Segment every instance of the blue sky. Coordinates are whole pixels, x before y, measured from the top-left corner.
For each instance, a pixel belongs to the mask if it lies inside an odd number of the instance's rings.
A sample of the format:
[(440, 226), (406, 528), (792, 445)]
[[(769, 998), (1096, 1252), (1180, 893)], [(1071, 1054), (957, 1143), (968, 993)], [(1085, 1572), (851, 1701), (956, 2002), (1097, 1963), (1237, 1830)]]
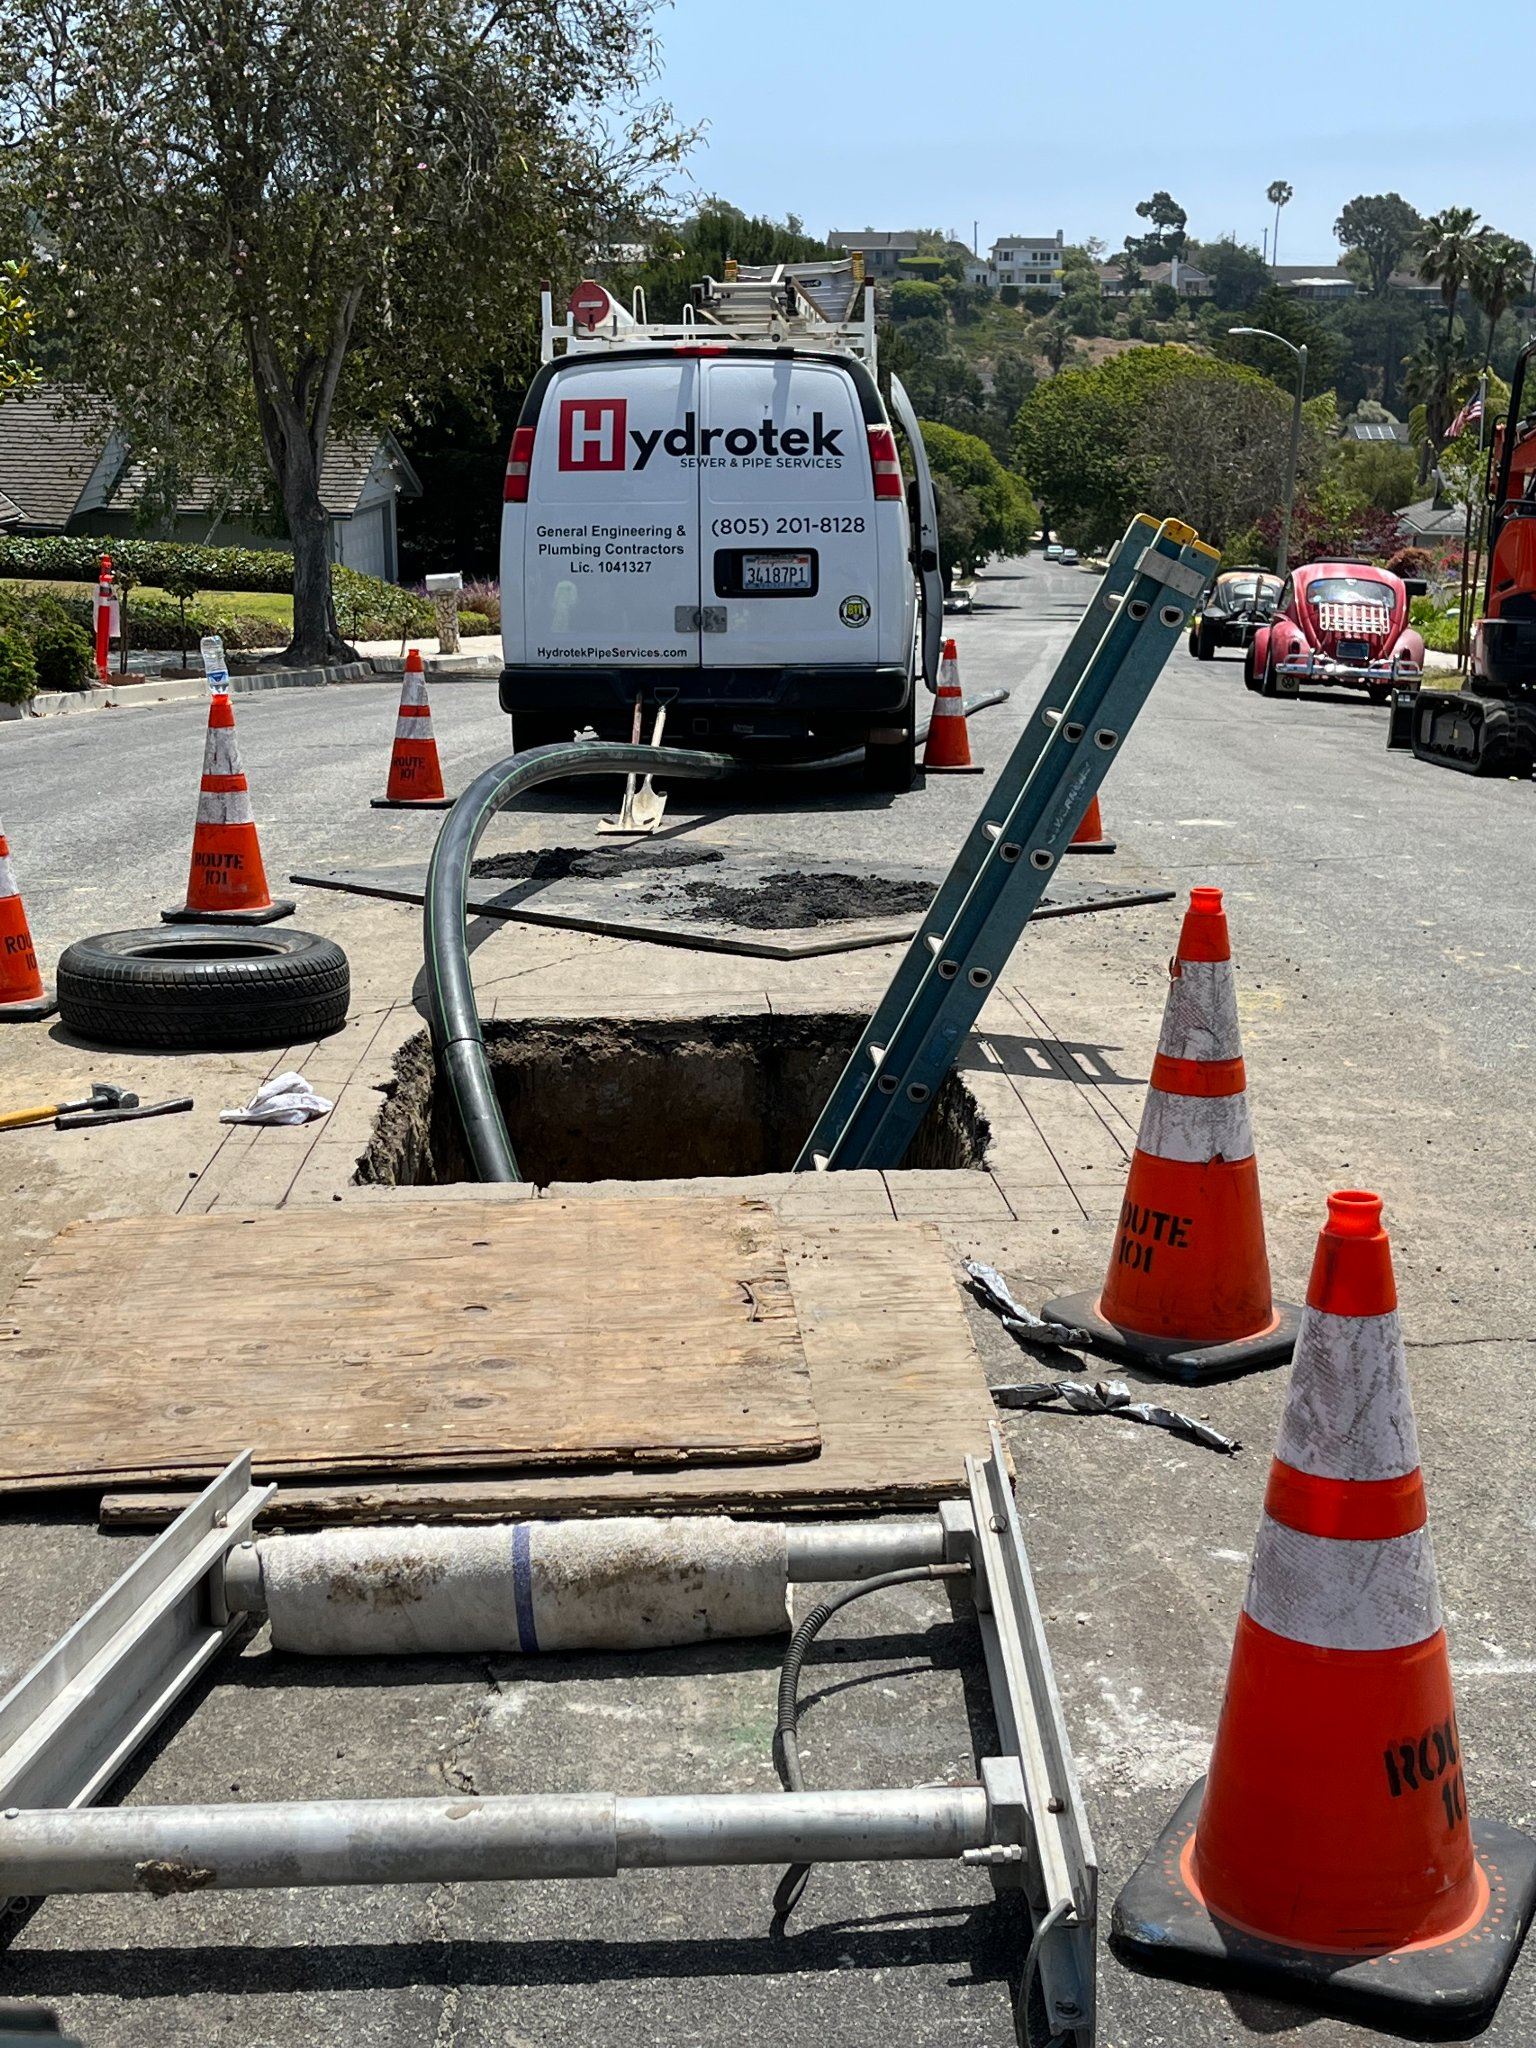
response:
[[(1273, 178), (1288, 179), (1296, 195), (1281, 218), (1280, 261), (1337, 261), (1332, 222), (1351, 195), (1397, 189), (1423, 212), (1459, 202), (1536, 246), (1536, 201), (1525, 94), (1536, 60), (1536, 4), (1515, 0), (1487, 15), (1417, 0), (1291, 0), (1253, 11), (1205, 0), (1159, 9), (1134, 0), (970, 0), (947, 7), (932, 0), (677, 0), (659, 13), (664, 92), (684, 121), (709, 124), (689, 167), (694, 183), (753, 212), (800, 213), (809, 229), (939, 227), (968, 239), (978, 218), (983, 248), (998, 234), (1064, 230), (1070, 243), (1098, 233), (1114, 248), (1139, 227), (1133, 206), (1157, 188), (1170, 189), (1199, 239), (1233, 231), (1256, 244), (1272, 217), (1263, 195)], [(1516, 87), (1509, 106), (1493, 104), (1497, 79)]]

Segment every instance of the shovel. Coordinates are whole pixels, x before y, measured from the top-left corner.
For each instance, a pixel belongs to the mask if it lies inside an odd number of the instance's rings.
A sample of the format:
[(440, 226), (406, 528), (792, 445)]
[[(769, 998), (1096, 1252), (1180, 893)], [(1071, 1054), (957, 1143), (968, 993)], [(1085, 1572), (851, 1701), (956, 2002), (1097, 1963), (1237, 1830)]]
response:
[[(667, 802), (666, 794), (656, 792), (649, 772), (639, 784), (634, 773), (627, 777), (624, 797), (618, 818), (600, 820), (599, 830), (601, 834), (641, 836), (654, 833), (662, 820)], [(650, 742), (651, 747), (659, 747), (665, 726), (666, 707), (663, 703), (658, 710)], [(639, 744), (641, 736), (642, 704), (637, 695), (634, 714), (632, 743)]]

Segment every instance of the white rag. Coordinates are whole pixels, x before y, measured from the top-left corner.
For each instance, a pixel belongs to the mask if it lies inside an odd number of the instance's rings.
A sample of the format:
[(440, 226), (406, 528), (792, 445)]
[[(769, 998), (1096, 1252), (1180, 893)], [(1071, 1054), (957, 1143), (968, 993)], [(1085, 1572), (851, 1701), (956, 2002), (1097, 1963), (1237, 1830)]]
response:
[(300, 1125), (330, 1112), (334, 1104), (315, 1092), (300, 1073), (290, 1071), (263, 1082), (244, 1109), (226, 1109), (220, 1112), (220, 1121), (239, 1124)]

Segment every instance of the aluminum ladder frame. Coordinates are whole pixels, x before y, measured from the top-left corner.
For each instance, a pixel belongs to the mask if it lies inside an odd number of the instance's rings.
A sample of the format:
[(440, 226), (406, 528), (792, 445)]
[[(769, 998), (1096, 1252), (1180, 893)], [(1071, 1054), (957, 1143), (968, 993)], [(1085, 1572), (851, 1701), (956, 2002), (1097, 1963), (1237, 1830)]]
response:
[(252, 1482), (250, 1452), (237, 1457), (0, 1701), (0, 1944), (29, 1901), (55, 1894), (133, 1893), (154, 1898), (178, 1891), (612, 1876), (625, 1869), (855, 1861), (950, 1861), (986, 1872), (1003, 1908), (1018, 1907), (1015, 2018), (1021, 2044), (1041, 2038), (1028, 2017), (1033, 2007), (1060, 2048), (1095, 2048), (1097, 1863), (1001, 1440), (992, 1429), (989, 1456), (967, 1458), (962, 1490), (931, 1513), (884, 1520), (786, 1523), (789, 1583), (843, 1583), (911, 1565), (966, 1564), (997, 1733), (971, 1784), (628, 1798), (605, 1792), (98, 1807), (173, 1707), (267, 1604), (251, 1532), (275, 1488)]
[(795, 1171), (896, 1168), (1028, 922), (1054, 869), (1167, 659), (1219, 556), (1185, 524), (1137, 516), (1114, 551), (1107, 573), (918, 931), (795, 1162)]

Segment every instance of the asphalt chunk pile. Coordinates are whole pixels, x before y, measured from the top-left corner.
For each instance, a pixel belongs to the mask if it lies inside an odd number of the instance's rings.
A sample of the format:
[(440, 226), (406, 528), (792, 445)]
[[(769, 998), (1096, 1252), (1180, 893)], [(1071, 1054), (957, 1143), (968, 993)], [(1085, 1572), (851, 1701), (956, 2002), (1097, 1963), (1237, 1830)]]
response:
[(793, 869), (767, 874), (759, 885), (743, 887), (707, 879), (645, 892), (644, 901), (664, 903), (671, 914), (700, 921), (724, 923), (747, 929), (768, 930), (804, 929), (828, 923), (865, 921), (876, 917), (925, 912), (936, 891), (931, 883), (834, 872), (807, 874)]
[(470, 867), (471, 878), (556, 882), (572, 876), (597, 880), (637, 869), (679, 869), (720, 862), (725, 856), (717, 849), (663, 845), (634, 845), (604, 849), (562, 847), (508, 852), (475, 859)]

